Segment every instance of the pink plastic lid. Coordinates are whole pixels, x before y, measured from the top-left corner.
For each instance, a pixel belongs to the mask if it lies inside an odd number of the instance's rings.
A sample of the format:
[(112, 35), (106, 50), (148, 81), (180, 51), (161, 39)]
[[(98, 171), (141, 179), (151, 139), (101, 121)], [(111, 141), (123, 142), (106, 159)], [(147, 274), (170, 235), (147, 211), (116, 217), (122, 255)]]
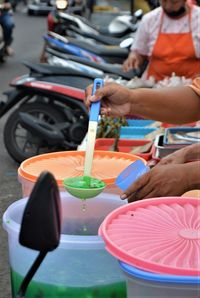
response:
[(160, 198), (143, 200), (128, 204), (115, 210), (108, 215), (103, 222), (99, 230), (99, 234), (103, 237), (106, 245), (106, 249), (114, 256), (118, 259), (130, 265), (134, 266), (143, 270), (158, 273), (193, 276), (200, 275), (200, 200), (196, 198), (168, 197)]

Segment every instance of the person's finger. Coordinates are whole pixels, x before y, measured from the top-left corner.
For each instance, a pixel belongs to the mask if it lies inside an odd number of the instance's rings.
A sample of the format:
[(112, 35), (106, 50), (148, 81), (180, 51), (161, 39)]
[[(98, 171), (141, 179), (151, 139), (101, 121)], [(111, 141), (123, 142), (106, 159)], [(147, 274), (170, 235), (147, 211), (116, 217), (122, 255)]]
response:
[(161, 160), (158, 164), (157, 166), (160, 165), (158, 166), (165, 165), (172, 163), (174, 161), (171, 159), (165, 159), (167, 160)]
[(92, 94), (92, 92), (93, 84), (89, 84), (91, 85), (87, 86), (86, 90), (85, 88), (85, 93), (86, 97), (93, 95)]
[(134, 60), (132, 57), (128, 57), (130, 58), (127, 58), (124, 64), (124, 71), (127, 72), (131, 70), (133, 68)]
[(134, 64), (134, 68), (139, 69), (140, 65), (139, 60), (137, 59), (135, 59)]
[(103, 91), (104, 87), (101, 88), (96, 91), (94, 95), (92, 95), (92, 91), (93, 85), (91, 85), (87, 87), (85, 91), (85, 97), (84, 102), (87, 108), (89, 109), (90, 106), (92, 102), (95, 102), (100, 100), (105, 96), (103, 95), (109, 93), (107, 92), (107, 88), (106, 87)]
[(127, 67), (128, 61), (126, 59), (125, 62), (124, 61), (122, 68), (123, 66), (123, 71), (126, 72), (127, 72)]
[(167, 157), (169, 158), (165, 158), (160, 161), (157, 166), (168, 165), (169, 164), (176, 163), (176, 159), (172, 157)]
[(153, 186), (149, 185), (144, 186), (143, 188), (139, 189), (135, 192), (131, 194), (127, 197), (127, 199), (129, 203), (132, 202), (144, 199), (145, 198), (152, 192), (153, 188)]
[(107, 82), (104, 86), (97, 89), (93, 98), (94, 102), (96, 97), (96, 100), (102, 99), (103, 97), (110, 96), (111, 94), (110, 90), (110, 86), (114, 84), (113, 83)]
[(89, 109), (91, 103), (90, 99), (92, 95), (92, 91), (93, 85), (92, 84), (88, 86), (85, 90), (85, 95), (84, 102), (87, 108)]
[(101, 114), (105, 115), (106, 116), (111, 116), (112, 115), (111, 108), (109, 107), (102, 107), (101, 110)]
[(133, 61), (131, 60), (129, 60), (127, 66), (127, 72), (131, 70), (133, 67)]
[(160, 197), (159, 193), (157, 192), (159, 191), (153, 190), (142, 199), (150, 199), (151, 198)]
[(140, 177), (140, 178), (136, 180), (136, 182), (132, 184), (129, 188), (127, 188), (121, 196), (121, 199), (125, 199), (129, 197), (132, 194), (136, 192), (146, 185), (146, 183), (147, 185), (150, 179), (150, 172), (149, 172), (147, 173), (146, 173)]
[[(151, 193), (154, 188), (154, 187), (149, 180), (145, 180), (145, 181), (143, 180), (144, 183), (142, 187), (141, 185), (143, 184), (140, 184), (141, 187), (136, 190), (131, 192), (131, 189), (128, 195), (127, 196), (127, 200), (130, 202), (139, 200), (143, 199), (150, 193)], [(132, 188), (133, 190), (135, 189), (133, 188)], [(134, 184), (133, 185), (134, 187)]]

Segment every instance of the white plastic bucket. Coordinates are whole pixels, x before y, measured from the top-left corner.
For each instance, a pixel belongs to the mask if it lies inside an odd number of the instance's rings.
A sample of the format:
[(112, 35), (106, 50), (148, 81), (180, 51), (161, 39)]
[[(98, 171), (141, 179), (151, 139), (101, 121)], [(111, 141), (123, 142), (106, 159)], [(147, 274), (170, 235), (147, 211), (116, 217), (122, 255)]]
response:
[[(61, 193), (62, 217), (62, 231), (60, 243), (57, 249), (52, 252), (48, 253), (40, 267), (34, 276), (28, 288), (26, 297), (31, 298), (35, 297), (54, 298), (64, 297), (77, 298), (104, 298), (109, 297), (126, 298), (126, 291), (125, 280), (116, 260), (105, 250), (103, 241), (98, 234), (98, 227), (107, 214), (124, 203), (118, 196), (104, 193), (95, 198), (86, 201), (86, 211), (82, 211), (82, 201), (71, 196), (66, 193)], [(15, 297), (19, 286), (36, 257), (38, 252), (21, 246), (18, 241), (21, 220), (27, 197), (13, 203), (6, 211), (3, 216), (3, 225), (8, 234), (9, 259), (10, 263), (13, 298)]]
[(127, 298), (157, 298), (155, 297), (162, 298), (200, 298), (200, 277), (186, 276), (165, 275), (157, 274), (145, 271), (139, 269), (124, 263), (120, 261), (120, 266), (123, 271), (126, 280), (127, 290)]

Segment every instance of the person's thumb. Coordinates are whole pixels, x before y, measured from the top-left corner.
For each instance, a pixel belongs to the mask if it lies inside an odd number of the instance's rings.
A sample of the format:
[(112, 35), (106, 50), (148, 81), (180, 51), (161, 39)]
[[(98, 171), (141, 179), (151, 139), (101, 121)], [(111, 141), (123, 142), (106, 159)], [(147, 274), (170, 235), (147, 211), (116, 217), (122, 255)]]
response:
[(138, 59), (135, 59), (134, 62), (134, 67), (135, 69), (139, 69), (140, 68), (140, 64)]
[(130, 60), (126, 59), (123, 64), (122, 67), (124, 72), (127, 72), (129, 69), (129, 61)]

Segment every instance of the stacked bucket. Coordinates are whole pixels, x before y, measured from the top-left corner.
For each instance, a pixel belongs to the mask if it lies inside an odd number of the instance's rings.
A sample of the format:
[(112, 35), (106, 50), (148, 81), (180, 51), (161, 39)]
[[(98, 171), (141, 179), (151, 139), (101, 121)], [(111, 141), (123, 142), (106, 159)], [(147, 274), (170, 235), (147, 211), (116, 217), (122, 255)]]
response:
[(4, 214), (3, 221), (4, 228), (8, 233), (8, 241), (12, 288), (12, 294), (14, 298), (24, 277), (31, 266), (36, 257), (38, 252), (23, 246), (19, 244), (19, 235), (21, 222), (24, 209), (29, 196), (41, 172), (48, 171), (52, 173), (56, 179), (60, 190), (62, 213), (62, 229), (59, 247), (48, 254), (33, 278), (27, 289), (26, 297), (30, 298), (41, 297), (47, 298), (51, 297), (56, 298), (64, 297), (77, 298), (104, 298), (109, 297), (126, 298), (126, 288), (125, 279), (119, 267), (116, 259), (105, 250), (105, 246), (102, 239), (98, 234), (99, 227), (107, 215), (114, 210), (127, 203), (119, 199), (119, 190), (115, 185), (115, 180), (119, 173), (123, 171), (128, 165), (139, 159), (146, 163), (144, 160), (139, 157), (126, 153), (99, 151), (95, 151), (93, 163), (92, 177), (103, 180), (107, 186), (102, 194), (96, 197), (83, 202), (79, 199), (73, 197), (64, 190), (62, 183), (65, 178), (80, 176), (83, 174), (85, 152), (79, 151), (66, 151), (39, 155), (25, 160), (20, 166), (18, 172), (24, 198), (13, 203)]
[(176, 298), (183, 297), (192, 298), (196, 298), (200, 297), (200, 200), (197, 198), (167, 197), (140, 201), (123, 206), (112, 212), (106, 217), (99, 230), (99, 233), (104, 239), (107, 251), (119, 261), (119, 266), (122, 270), (126, 278), (127, 286), (127, 298), (145, 298), (152, 297), (167, 298), (171, 297)]
[(95, 151), (94, 158), (92, 176), (102, 180), (107, 184), (104, 192), (97, 197), (86, 201), (86, 210), (83, 212), (83, 202), (63, 191), (62, 182), (64, 178), (80, 175), (83, 171), (85, 152), (75, 151), (67, 151), (40, 155), (26, 160), (21, 165), (18, 171), (24, 197), (11, 205), (4, 214), (3, 221), (4, 227), (8, 233), (9, 254), (11, 271), (12, 291), (14, 298), (24, 277), (37, 256), (37, 252), (20, 245), (18, 240), (22, 216), (29, 195), (41, 172), (45, 170), (52, 172), (56, 179), (60, 189), (62, 212), (62, 232), (59, 246), (53, 252), (49, 253), (30, 283), (25, 297), (32, 298), (38, 297), (105, 298), (156, 298), (177, 298), (181, 297), (200, 298), (200, 200), (196, 198), (185, 197), (172, 197), (143, 200), (129, 204), (119, 199), (119, 191), (114, 182), (119, 173), (136, 160), (140, 159), (145, 163), (141, 158), (128, 153), (101, 151)]

